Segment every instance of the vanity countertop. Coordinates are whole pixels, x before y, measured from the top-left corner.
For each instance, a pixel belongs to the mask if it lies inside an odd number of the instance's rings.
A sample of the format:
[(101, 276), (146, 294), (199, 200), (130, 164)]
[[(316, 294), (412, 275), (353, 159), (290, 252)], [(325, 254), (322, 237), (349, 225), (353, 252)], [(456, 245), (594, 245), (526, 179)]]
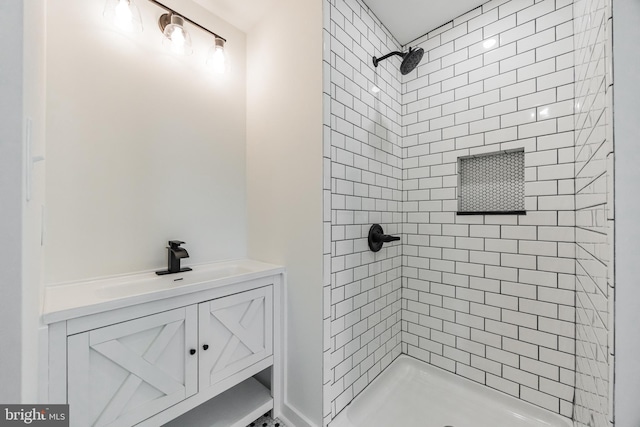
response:
[(156, 275), (154, 271), (51, 286), (45, 288), (42, 320), (46, 324), (143, 303), (187, 294), (284, 273), (284, 267), (246, 259), (194, 265), (192, 271), (160, 276)]

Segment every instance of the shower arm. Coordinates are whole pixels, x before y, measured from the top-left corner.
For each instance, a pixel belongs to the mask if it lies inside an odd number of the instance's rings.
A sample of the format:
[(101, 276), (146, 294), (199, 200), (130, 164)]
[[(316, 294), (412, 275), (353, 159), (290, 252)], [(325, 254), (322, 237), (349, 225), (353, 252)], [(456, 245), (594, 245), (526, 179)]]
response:
[[(379, 58), (373, 57), (373, 63), (375, 67), (377, 67), (379, 62), (380, 62), (394, 55), (396, 55), (400, 56), (404, 58), (405, 57), (407, 53), (399, 52), (401, 51), (395, 51), (390, 53), (389, 53)], [(412, 49), (410, 47), (409, 51), (410, 53)]]

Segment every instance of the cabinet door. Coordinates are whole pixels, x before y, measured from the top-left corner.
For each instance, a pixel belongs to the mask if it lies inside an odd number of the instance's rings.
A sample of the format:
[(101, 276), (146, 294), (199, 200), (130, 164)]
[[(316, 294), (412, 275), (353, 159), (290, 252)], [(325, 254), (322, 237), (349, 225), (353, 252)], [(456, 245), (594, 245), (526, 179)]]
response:
[(197, 390), (197, 354), (191, 355), (189, 350), (197, 348), (197, 306), (193, 305), (117, 324), (68, 337), (68, 401), (70, 405), (72, 427), (105, 426), (130, 426), (194, 394)]
[(273, 322), (272, 287), (269, 286), (199, 304), (200, 328), (200, 340), (201, 350), (208, 345), (208, 350), (200, 352), (199, 384), (201, 390), (246, 368), (272, 354), (272, 328)]

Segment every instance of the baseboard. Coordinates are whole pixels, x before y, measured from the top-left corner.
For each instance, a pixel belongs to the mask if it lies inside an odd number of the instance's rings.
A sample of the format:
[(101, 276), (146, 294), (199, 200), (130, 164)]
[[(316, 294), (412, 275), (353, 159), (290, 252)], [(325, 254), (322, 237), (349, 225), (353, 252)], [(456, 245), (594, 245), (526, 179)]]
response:
[(296, 408), (286, 402), (284, 402), (279, 418), (287, 427), (321, 427), (314, 423), (305, 416)]

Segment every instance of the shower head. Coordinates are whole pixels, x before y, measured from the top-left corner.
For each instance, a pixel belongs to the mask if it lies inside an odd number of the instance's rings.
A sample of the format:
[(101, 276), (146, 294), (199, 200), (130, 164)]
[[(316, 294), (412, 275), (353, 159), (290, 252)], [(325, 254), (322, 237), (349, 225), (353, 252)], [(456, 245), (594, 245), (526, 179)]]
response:
[(405, 75), (409, 73), (415, 69), (419, 64), (424, 54), (424, 49), (420, 48), (413, 50), (410, 48), (408, 52), (405, 55), (400, 68), (402, 74)]
[(376, 68), (380, 62), (394, 55), (402, 56), (403, 60), (400, 68), (401, 74), (405, 75), (409, 73), (415, 69), (420, 62), (424, 54), (424, 50), (421, 48), (414, 49), (410, 48), (408, 52), (392, 52), (380, 58), (373, 57), (373, 63)]

